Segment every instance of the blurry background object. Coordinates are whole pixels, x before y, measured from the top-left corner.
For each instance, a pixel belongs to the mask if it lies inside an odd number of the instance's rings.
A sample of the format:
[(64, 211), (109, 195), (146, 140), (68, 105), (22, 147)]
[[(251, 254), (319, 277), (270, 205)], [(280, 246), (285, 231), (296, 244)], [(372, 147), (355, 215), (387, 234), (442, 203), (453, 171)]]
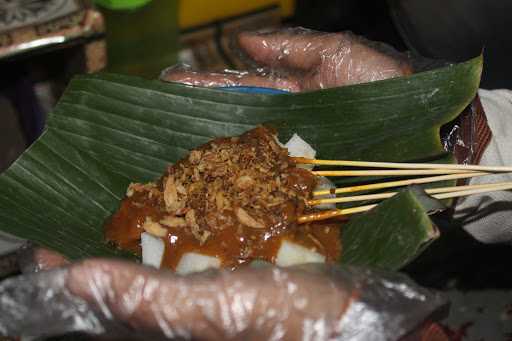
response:
[(240, 31), (264, 29), (275, 29), (281, 27), (285, 21), (293, 16), (296, 4), (296, 0), (267, 0), (237, 1), (221, 0), (217, 1), (199, 0), (180, 1), (179, 15), (180, 41), (181, 49), (179, 55), (179, 61), (198, 69), (206, 69), (219, 71), (228, 68), (245, 68), (244, 62), (240, 60), (240, 56), (232, 46), (234, 36)]
[(481, 87), (487, 89), (512, 88), (512, 70), (509, 66), (509, 62), (512, 57), (512, 37), (509, 33), (509, 15), (512, 10), (512, 2), (500, 0), (390, 0), (384, 1), (362, 0), (325, 0), (320, 2), (313, 0), (297, 0), (293, 23), (309, 28), (331, 32), (349, 30), (373, 40), (386, 42), (399, 50), (408, 50), (425, 57), (454, 62), (466, 60), (484, 52), (484, 70)]
[(178, 27), (177, 23), (178, 13), (178, 0), (96, 0), (99, 9), (105, 17), (107, 29), (108, 71), (112, 72), (137, 75), (155, 79), (161, 70), (175, 63), (178, 50)]
[(324, 0), (320, 2), (313, 0), (297, 0), (295, 12), (293, 19), (293, 24), (316, 30), (330, 32), (336, 32), (349, 30), (358, 35), (364, 36), (368, 39), (374, 41), (382, 41), (392, 46), (399, 51), (403, 51), (407, 49), (391, 18), (388, 5), (386, 1), (363, 0)]
[[(83, 44), (85, 39), (93, 37), (103, 32), (103, 22), (100, 15), (90, 7), (89, 1), (79, 0), (2, 0), (0, 4), (0, 55), (2, 59), (35, 51), (42, 53), (47, 49), (62, 47), (64, 43), (80, 43), (75, 40), (79, 39)], [(85, 46), (85, 53), (89, 53), (90, 46)]]
[(0, 125), (0, 171), (4, 169), (29, 145), (40, 135), (44, 127), (45, 115), (53, 106), (71, 77), (77, 73), (94, 72), (103, 68), (106, 63), (104, 42), (102, 38), (104, 27), (101, 14), (92, 8), (89, 2), (80, 0), (10, 1), (0, 1)]
[(258, 12), (273, 7), (279, 8), (280, 16), (286, 18), (293, 16), (296, 4), (296, 0), (258, 0), (242, 1), (220, 0), (216, 1), (202, 0), (187, 0), (180, 3), (179, 16), (179, 25), (182, 30), (190, 29), (196, 27), (203, 26), (231, 18), (238, 17), (251, 13)]
[[(75, 74), (100, 71), (106, 64), (106, 54), (105, 43), (103, 39), (104, 25), (102, 15), (91, 7), (90, 2), (83, 0), (0, 0), (0, 172), (7, 168), (42, 132), (44, 128), (46, 113), (52, 109), (68, 82)], [(9, 252), (21, 245), (21, 241), (2, 234), (0, 238), (0, 255)], [(10, 269), (11, 261), (0, 264), (0, 276)]]
[(241, 30), (271, 28), (277, 28), (294, 13), (295, 0), (259, 0), (238, 2), (223, 0), (218, 1), (194, 0), (181, 1), (175, 0), (96, 0), (97, 9), (92, 8), (92, 2), (87, 0), (0, 0), (0, 110), (2, 123), (0, 127), (0, 171), (6, 169), (28, 145), (34, 141), (43, 130), (46, 113), (51, 110), (71, 78), (77, 74), (102, 70), (153, 78), (157, 78), (161, 70), (179, 61), (185, 62), (201, 68), (218, 69), (242, 67), (238, 54), (234, 53), (230, 45), (233, 36)]
[(409, 49), (427, 57), (442, 59), (455, 62), (461, 61), (484, 52), (484, 70), (481, 87), (489, 89), (505, 88), (512, 89), (512, 70), (509, 65), (512, 57), (512, 39), (509, 28), (512, 2), (500, 0), (428, 0), (389, 0), (392, 15), (397, 27), (405, 41)]

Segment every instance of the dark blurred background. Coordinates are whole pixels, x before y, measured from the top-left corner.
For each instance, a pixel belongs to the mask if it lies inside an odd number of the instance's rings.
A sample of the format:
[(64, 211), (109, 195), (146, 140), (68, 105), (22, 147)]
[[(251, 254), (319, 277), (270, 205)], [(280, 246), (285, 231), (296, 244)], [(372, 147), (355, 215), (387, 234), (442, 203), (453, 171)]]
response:
[(481, 87), (487, 89), (512, 88), (512, 69), (510, 65), (512, 54), (512, 38), (509, 32), (509, 19), (512, 8), (512, 2), (504, 0), (394, 0), (382, 1), (360, 0), (326, 1), (298, 1), (294, 19), (295, 23), (318, 30), (329, 31), (351, 30), (372, 40), (387, 42), (400, 50), (408, 50), (425, 57), (454, 62), (460, 62), (484, 53), (485, 69), (482, 79)]

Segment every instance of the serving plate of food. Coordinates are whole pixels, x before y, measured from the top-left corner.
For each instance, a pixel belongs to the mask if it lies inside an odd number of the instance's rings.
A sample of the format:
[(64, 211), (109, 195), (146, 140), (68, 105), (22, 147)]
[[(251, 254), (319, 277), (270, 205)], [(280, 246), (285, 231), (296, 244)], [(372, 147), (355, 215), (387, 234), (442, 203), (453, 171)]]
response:
[[(369, 83), (295, 94), (252, 93), (203, 88), (110, 74), (79, 76), (73, 80), (48, 120), (46, 131), (0, 178), (3, 190), (0, 196), (1, 230), (54, 250), (72, 260), (96, 256), (118, 256), (141, 260), (150, 265), (187, 273), (212, 267), (233, 268), (260, 261), (283, 265), (320, 262), (366, 265), (388, 269), (399, 269), (417, 256), (439, 234), (428, 214), (440, 207), (436, 201), (415, 189), (405, 188), (377, 205), (370, 198), (355, 206), (352, 202), (319, 203), (310, 206), (312, 200), (332, 198), (337, 192), (333, 189), (403, 180), (408, 177), (447, 175), (436, 186), (453, 186), (458, 175), (478, 170), (437, 168), (409, 170), (405, 173), (356, 173), (363, 169), (356, 165), (353, 176), (320, 177), (326, 165), (303, 165), (296, 158), (450, 164), (454, 158), (442, 148), (439, 127), (455, 118), (474, 98), (480, 79), (482, 59), (478, 57), (467, 62), (404, 77)], [(319, 213), (364, 206), (371, 203), (371, 209), (357, 215), (341, 214), (318, 220)], [(314, 192), (325, 191), (315, 199)], [(308, 215), (316, 218), (304, 221)]]

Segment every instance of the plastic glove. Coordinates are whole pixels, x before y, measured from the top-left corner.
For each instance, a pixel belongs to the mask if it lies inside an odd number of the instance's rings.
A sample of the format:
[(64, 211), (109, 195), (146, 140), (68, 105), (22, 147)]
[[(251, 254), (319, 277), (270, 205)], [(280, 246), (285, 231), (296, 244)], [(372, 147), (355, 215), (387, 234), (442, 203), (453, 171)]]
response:
[(260, 68), (253, 72), (228, 71), (221, 73), (197, 72), (181, 67), (173, 67), (162, 71), (161, 80), (179, 82), (191, 85), (212, 87), (227, 86), (254, 86), (276, 88), (295, 92), (368, 82), (401, 76), (412, 73), (412, 69), (404, 56), (384, 44), (367, 41), (348, 32), (340, 33), (324, 33), (301, 28), (291, 28), (269, 33), (247, 32), (238, 35), (238, 46)]
[(445, 306), (445, 301), (438, 295), (417, 286), (403, 275), (368, 271), (363, 269), (317, 266), (307, 266), (283, 269), (274, 267), (244, 268), (234, 272), (228, 271), (207, 272), (181, 277), (167, 271), (160, 271), (132, 263), (108, 260), (89, 260), (62, 268), (16, 277), (0, 283), (0, 335), (48, 336), (76, 331), (129, 337), (165, 339), (177, 338), (207, 340), (222, 339), (347, 340), (397, 340), (409, 333)]

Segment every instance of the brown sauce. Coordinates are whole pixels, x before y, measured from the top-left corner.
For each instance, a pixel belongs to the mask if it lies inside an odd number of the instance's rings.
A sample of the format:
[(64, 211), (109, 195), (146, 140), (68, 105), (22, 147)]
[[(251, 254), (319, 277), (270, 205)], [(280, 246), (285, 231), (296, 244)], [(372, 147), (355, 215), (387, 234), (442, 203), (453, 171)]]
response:
[(286, 149), (278, 146), (270, 130), (259, 127), (239, 137), (217, 139), (191, 152), (189, 157), (170, 167), (156, 184), (132, 184), (119, 209), (105, 224), (105, 238), (121, 248), (140, 254), (140, 235), (147, 227), (148, 217), (166, 232), (161, 236), (166, 246), (162, 267), (175, 270), (182, 255), (190, 251), (218, 257), (224, 267), (233, 268), (255, 260), (263, 260), (274, 263), (279, 247), (284, 239), (295, 242), (324, 255), (328, 262), (338, 260), (341, 248), (339, 222), (331, 221), (297, 225), (297, 217), (312, 210), (305, 207), (305, 200), (309, 199), (317, 181), (311, 172), (296, 167), (288, 158)]

